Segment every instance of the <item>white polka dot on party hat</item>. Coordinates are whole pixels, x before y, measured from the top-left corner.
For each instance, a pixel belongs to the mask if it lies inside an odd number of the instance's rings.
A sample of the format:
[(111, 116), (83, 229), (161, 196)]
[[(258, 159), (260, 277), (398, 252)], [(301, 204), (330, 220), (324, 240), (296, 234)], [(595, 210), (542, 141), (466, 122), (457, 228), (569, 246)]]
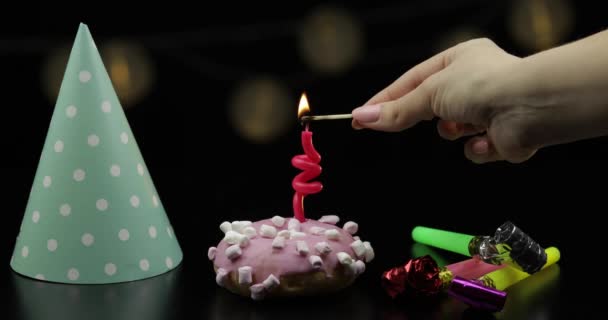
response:
[(120, 176), (121, 172), (121, 167), (115, 164), (110, 167), (110, 174), (115, 177), (116, 177)]
[(95, 147), (99, 144), (100, 140), (100, 139), (97, 135), (93, 134), (92, 134), (88, 136), (87, 141), (87, 142), (90, 146)]
[(150, 226), (148, 230), (149, 236), (154, 239), (155, 238), (157, 237), (157, 231), (156, 227), (152, 226)]
[(166, 263), (167, 268), (169, 268), (169, 269), (173, 267), (173, 260), (169, 257), (168, 256), (165, 260), (165, 265)]
[(143, 176), (144, 174), (144, 168), (142, 164), (140, 163), (138, 163), (137, 166), (137, 171), (140, 176)]
[(129, 231), (126, 229), (121, 229), (118, 234), (118, 236), (121, 241), (125, 241), (129, 240), (130, 236)]
[(158, 199), (156, 195), (155, 194), (152, 198), (152, 202), (154, 207), (158, 207), (159, 204)]
[(146, 259), (143, 259), (139, 261), (139, 265), (140, 269), (144, 271), (148, 271), (150, 266), (149, 263), (150, 262)]
[(60, 213), (62, 216), (66, 216), (70, 215), (71, 211), (71, 206), (68, 204), (62, 204), (60, 207)]
[(76, 169), (73, 173), (73, 178), (75, 181), (80, 182), (84, 180), (86, 175), (85, 171), (82, 169)]
[(104, 268), (105, 273), (110, 276), (114, 275), (116, 273), (117, 269), (116, 265), (113, 263), (107, 263)]
[(91, 246), (94, 242), (94, 237), (93, 235), (89, 233), (86, 233), (82, 235), (81, 240), (82, 244), (87, 247)]
[(167, 229), (166, 227), (167, 233), (169, 237), (169, 238), (173, 238), (173, 234), (171, 228), (172, 227), (167, 227)]
[(108, 209), (108, 205), (109, 205), (107, 200), (105, 199), (98, 199), (96, 202), (96, 208), (100, 211), (104, 211)]
[(29, 254), (29, 247), (27, 246), (23, 246), (21, 252), (21, 254), (23, 258), (27, 258)]
[(80, 275), (78, 269), (74, 268), (70, 268), (67, 273), (67, 275), (68, 279), (74, 281), (78, 279)]
[(52, 178), (49, 176), (45, 176), (43, 179), (43, 185), (45, 188), (49, 188), (51, 186), (52, 182)]
[(40, 212), (38, 211), (33, 211), (32, 216), (32, 220), (34, 223), (38, 223), (40, 218)]
[(52, 252), (56, 251), (58, 246), (58, 243), (56, 239), (51, 239), (47, 240), (47, 249)]
[(41, 280), (45, 280), (45, 276), (42, 274), (36, 274), (35, 277), (35, 279)]
[(62, 140), (57, 140), (54, 145), (54, 151), (58, 153), (60, 153), (62, 152), (64, 148), (64, 144)]
[(104, 113), (108, 113), (111, 112), (112, 106), (110, 102), (106, 100), (104, 101), (103, 101), (101, 105), (101, 109)]
[(122, 132), (120, 136), (120, 139), (123, 144), (127, 144), (129, 142), (129, 138), (127, 133), (126, 132)]
[(86, 83), (91, 80), (92, 76), (90, 72), (86, 70), (83, 70), (79, 72), (79, 78), (80, 82), (85, 83)]
[(71, 119), (75, 117), (77, 113), (77, 109), (76, 106), (72, 105), (68, 105), (66, 109), (66, 116)]
[(140, 203), (140, 201), (138, 197), (134, 195), (132, 197), (131, 195), (130, 202), (133, 207), (138, 207)]

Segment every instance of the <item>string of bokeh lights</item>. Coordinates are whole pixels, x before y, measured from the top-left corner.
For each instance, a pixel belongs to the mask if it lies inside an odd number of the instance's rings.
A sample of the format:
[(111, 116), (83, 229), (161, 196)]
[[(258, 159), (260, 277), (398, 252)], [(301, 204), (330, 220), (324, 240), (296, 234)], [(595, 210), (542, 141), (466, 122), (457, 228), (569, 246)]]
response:
[[(307, 81), (320, 75), (339, 75), (358, 67), (407, 59), (407, 52), (411, 51), (412, 44), (404, 44), (366, 54), (366, 26), (375, 23), (389, 23), (393, 21), (402, 21), (418, 16), (436, 16), (446, 12), (429, 12), (432, 8), (436, 11), (437, 4), (425, 8), (409, 4), (378, 9), (357, 16), (345, 8), (327, 5), (317, 7), (301, 20), (276, 21), (252, 26), (141, 37), (131, 40), (111, 40), (98, 42), (98, 47), (121, 102), (125, 108), (141, 105), (155, 83), (156, 76), (151, 51), (167, 55), (176, 59), (190, 69), (206, 75), (210, 78), (234, 82), (235, 90), (226, 107), (228, 119), (238, 135), (251, 143), (272, 143), (294, 124), (295, 102), (298, 98), (289, 87), (302, 89)], [(536, 52), (559, 44), (566, 39), (574, 24), (574, 16), (568, 0), (513, 0), (508, 17), (507, 28), (515, 43), (528, 52)], [(238, 67), (214, 62), (194, 51), (203, 47), (223, 45), (227, 42), (252, 43), (263, 40), (293, 37), (297, 43), (299, 58), (308, 66), (309, 72), (297, 74), (247, 76), (251, 73)], [(484, 36), (483, 29), (484, 18), (493, 17), (483, 10), (468, 18), (468, 24), (448, 32), (434, 41), (434, 49), (438, 51), (463, 41)], [(50, 53), (44, 68), (42, 79), (45, 93), (52, 101), (56, 99), (70, 48), (66, 45)], [(36, 45), (23, 42), (23, 48), (35, 49)], [(47, 46), (49, 41), (38, 41), (41, 47)], [(471, 3), (481, 4), (481, 1), (467, 1)], [(445, 10), (452, 9), (446, 5)]]

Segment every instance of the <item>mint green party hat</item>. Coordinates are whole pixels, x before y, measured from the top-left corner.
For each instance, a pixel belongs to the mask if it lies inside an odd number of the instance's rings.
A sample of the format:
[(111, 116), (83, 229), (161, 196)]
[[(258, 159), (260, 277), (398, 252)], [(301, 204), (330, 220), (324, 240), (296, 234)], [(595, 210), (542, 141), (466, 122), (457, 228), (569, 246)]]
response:
[(19, 274), (46, 281), (65, 283), (94, 284), (123, 282), (147, 278), (167, 272), (182, 262), (182, 252), (109, 77), (87, 26), (81, 23), (71, 52), (47, 135), (10, 265)]

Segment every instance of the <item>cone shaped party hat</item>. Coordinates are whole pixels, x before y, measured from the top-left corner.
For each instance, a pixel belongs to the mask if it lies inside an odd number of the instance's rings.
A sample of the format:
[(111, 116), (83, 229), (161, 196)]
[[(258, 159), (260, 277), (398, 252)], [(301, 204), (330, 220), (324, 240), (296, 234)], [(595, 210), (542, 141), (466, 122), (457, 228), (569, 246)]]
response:
[(94, 42), (86, 25), (81, 23), (72, 49), (40, 159), (11, 262), (13, 270), (23, 275), (52, 282), (75, 283), (110, 283), (130, 281), (156, 276), (174, 268), (182, 261), (182, 252), (113, 87)]

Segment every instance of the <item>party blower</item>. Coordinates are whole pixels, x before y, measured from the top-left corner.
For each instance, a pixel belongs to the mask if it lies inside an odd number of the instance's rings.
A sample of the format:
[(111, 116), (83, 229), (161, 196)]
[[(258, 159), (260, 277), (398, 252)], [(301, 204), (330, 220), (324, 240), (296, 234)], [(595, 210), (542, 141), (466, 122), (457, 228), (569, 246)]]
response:
[(412, 232), (412, 238), (417, 242), (467, 256), (477, 257), (486, 262), (492, 264), (501, 264), (506, 263), (529, 274), (537, 272), (546, 264), (548, 260), (546, 251), (534, 240), (511, 222), (507, 221), (496, 230), (494, 236), (489, 236), (471, 235), (436, 229), (420, 226), (415, 227)]
[(402, 265), (395, 267), (383, 272), (381, 280), (386, 293), (393, 298), (400, 296), (419, 297), (431, 297), (447, 290), (451, 285), (454, 279), (468, 279), (472, 280), (477, 279), (487, 274), (505, 267), (505, 265), (495, 265), (486, 263), (477, 258), (473, 258), (443, 266), (439, 265), (436, 260), (429, 255), (423, 256), (411, 259)]
[[(493, 312), (501, 311), (506, 301), (507, 296), (505, 290), (532, 275), (510, 266), (505, 267), (491, 272), (477, 279), (471, 280), (456, 276), (452, 281), (450, 286), (447, 291), (449, 295), (477, 309)], [(547, 258), (546, 262), (540, 269), (545, 269), (557, 263), (560, 258), (560, 251), (555, 247), (550, 247), (544, 250)]]

